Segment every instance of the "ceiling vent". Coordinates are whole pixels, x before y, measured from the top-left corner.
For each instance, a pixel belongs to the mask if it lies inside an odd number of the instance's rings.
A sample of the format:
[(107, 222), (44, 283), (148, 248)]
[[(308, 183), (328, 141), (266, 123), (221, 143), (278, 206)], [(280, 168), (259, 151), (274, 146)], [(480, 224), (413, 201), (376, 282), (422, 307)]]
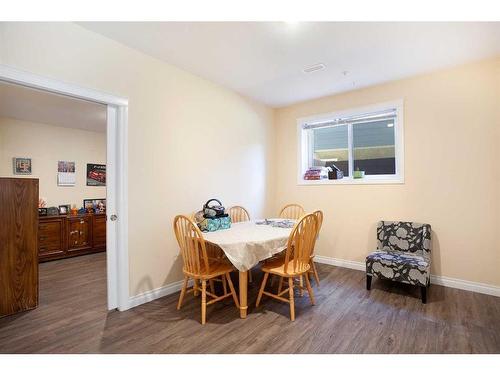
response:
[(304, 73), (310, 73), (321, 70), (325, 69), (325, 65), (323, 63), (319, 63), (305, 68), (303, 70)]

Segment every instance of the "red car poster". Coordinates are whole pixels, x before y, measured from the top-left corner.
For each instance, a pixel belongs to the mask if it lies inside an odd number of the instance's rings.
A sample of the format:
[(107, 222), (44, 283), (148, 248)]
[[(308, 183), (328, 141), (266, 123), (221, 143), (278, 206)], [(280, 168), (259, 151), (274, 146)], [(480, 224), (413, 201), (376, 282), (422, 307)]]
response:
[(87, 164), (87, 186), (106, 186), (106, 165), (104, 164)]

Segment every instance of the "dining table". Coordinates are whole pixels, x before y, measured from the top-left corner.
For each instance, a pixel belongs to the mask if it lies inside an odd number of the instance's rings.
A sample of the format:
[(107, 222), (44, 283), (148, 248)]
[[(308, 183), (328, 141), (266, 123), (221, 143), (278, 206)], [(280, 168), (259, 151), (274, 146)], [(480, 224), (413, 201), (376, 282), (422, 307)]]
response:
[(248, 301), (248, 271), (262, 261), (268, 259), (281, 252), (286, 248), (288, 239), (296, 220), (274, 218), (272, 219), (267, 219), (232, 223), (231, 227), (227, 229), (204, 233), (203, 236), (206, 241), (222, 249), (227, 258), (239, 272), (239, 293), (240, 315), (243, 319), (247, 317)]

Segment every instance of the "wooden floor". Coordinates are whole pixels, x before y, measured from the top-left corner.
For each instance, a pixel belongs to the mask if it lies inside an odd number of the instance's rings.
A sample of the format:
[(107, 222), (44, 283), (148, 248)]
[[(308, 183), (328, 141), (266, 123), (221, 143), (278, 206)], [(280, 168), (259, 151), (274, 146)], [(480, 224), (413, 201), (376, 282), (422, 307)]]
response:
[[(105, 253), (40, 264), (40, 306), (36, 310), (0, 319), (0, 353), (500, 353), (500, 298), (431, 285), (427, 306), (420, 303), (418, 289), (399, 284), (374, 280), (371, 293), (365, 290), (364, 272), (318, 264), (322, 288), (315, 287), (317, 306), (310, 306), (307, 296), (296, 298), (296, 322), (290, 322), (287, 305), (264, 297), (262, 306), (258, 308), (250, 307), (248, 319), (241, 321), (237, 310), (229, 300), (224, 304), (217, 304), (209, 308), (207, 326), (200, 326), (200, 300), (189, 294), (181, 311), (176, 311), (177, 293), (124, 312), (106, 311)], [(250, 285), (250, 299), (253, 306), (261, 275), (255, 271), (254, 283)]]

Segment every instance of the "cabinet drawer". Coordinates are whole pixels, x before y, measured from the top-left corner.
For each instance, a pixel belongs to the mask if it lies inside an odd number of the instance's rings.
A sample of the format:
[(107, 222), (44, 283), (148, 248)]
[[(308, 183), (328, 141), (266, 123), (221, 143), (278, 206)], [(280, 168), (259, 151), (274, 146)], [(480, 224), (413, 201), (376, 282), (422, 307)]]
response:
[(64, 221), (61, 219), (55, 218), (53, 219), (47, 219), (39, 222), (38, 241), (38, 251), (39, 257), (43, 257), (55, 255), (64, 253)]

